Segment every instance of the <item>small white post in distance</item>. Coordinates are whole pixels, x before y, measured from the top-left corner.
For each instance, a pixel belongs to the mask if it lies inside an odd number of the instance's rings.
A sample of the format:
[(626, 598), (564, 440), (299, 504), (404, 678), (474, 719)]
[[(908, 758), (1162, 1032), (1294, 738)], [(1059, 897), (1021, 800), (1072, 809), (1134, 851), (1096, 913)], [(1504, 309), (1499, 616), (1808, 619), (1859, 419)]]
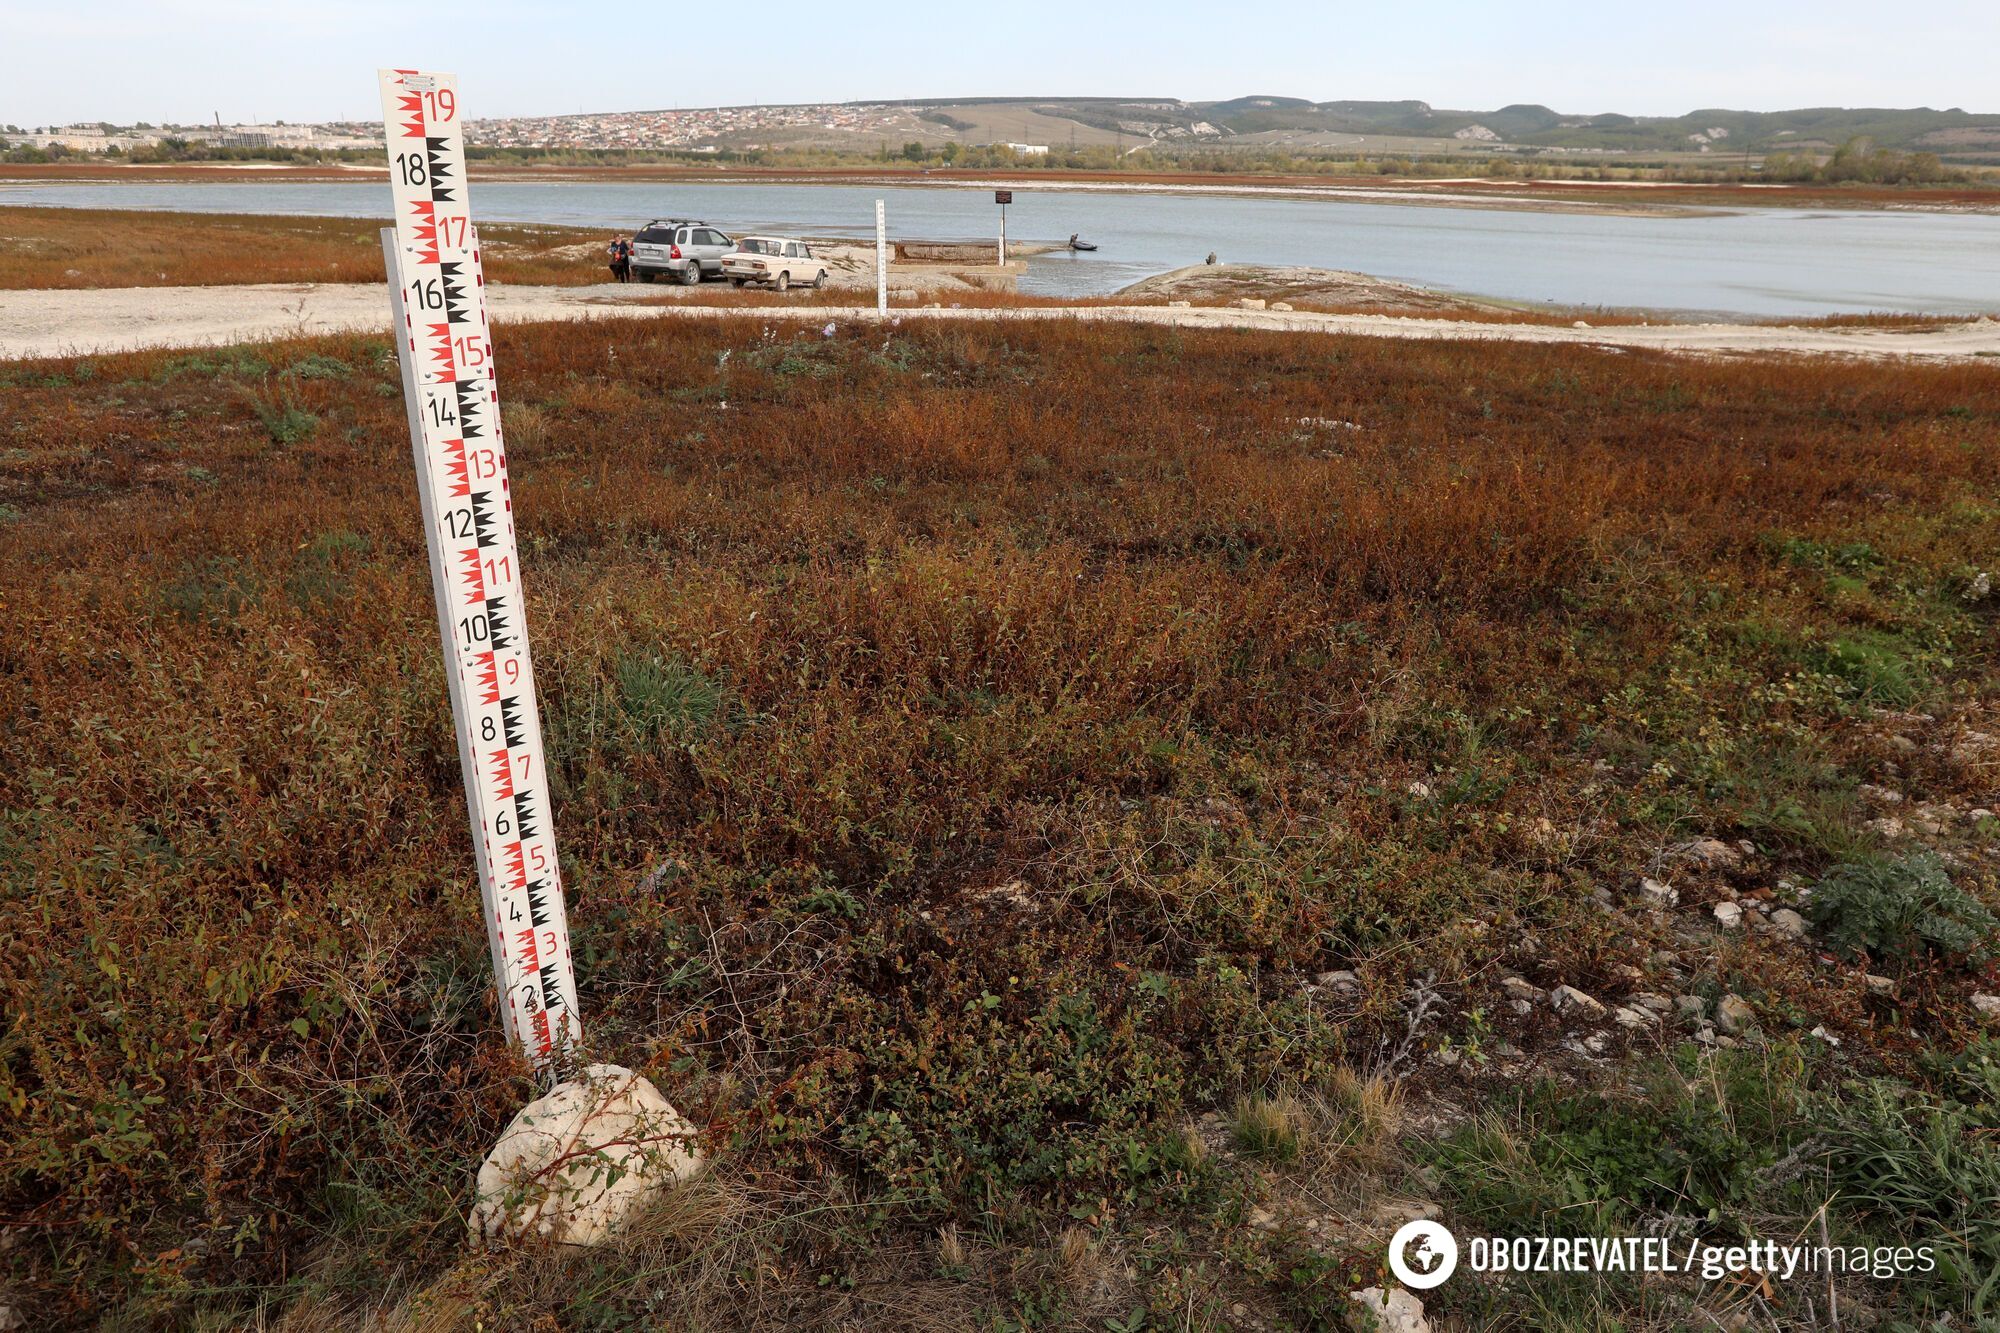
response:
[(886, 315), (888, 307), (888, 290), (887, 279), (888, 253), (886, 237), (886, 222), (885, 201), (879, 198), (875, 203), (876, 225), (877, 293), (878, 315)]
[(581, 1033), (534, 679), (478, 239), (470, 220), (459, 100), (454, 76), (408, 70), (379, 71), (395, 217), (383, 243), (427, 546), (482, 902), (506, 1035), (537, 1067), (561, 1073)]

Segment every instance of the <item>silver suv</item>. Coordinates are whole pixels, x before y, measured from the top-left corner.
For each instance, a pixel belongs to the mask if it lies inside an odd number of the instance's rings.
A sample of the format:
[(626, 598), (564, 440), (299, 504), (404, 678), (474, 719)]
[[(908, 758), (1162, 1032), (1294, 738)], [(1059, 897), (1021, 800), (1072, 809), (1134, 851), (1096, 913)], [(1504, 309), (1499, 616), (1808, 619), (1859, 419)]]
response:
[(733, 239), (716, 229), (695, 219), (655, 219), (633, 235), (631, 273), (644, 283), (662, 274), (670, 275), (678, 282), (689, 285), (698, 283), (706, 276), (721, 274), (721, 257), (734, 247)]

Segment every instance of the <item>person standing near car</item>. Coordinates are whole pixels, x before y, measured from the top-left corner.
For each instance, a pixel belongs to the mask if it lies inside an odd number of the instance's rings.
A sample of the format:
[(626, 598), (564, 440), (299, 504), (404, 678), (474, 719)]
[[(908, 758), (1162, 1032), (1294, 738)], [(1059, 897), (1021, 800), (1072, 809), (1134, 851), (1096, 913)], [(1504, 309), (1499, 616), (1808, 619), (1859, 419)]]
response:
[(615, 233), (610, 239), (607, 245), (607, 260), (613, 281), (621, 282), (625, 280), (624, 273), (621, 267), (621, 238)]
[(631, 273), (632, 245), (629, 238), (620, 237), (617, 242), (617, 259), (618, 281), (629, 282)]

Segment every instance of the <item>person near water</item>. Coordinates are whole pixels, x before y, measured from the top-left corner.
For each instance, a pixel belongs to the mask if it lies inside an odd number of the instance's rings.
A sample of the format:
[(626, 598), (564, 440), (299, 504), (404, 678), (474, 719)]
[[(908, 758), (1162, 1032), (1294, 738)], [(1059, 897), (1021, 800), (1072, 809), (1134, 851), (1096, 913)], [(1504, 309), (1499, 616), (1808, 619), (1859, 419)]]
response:
[(618, 241), (618, 260), (619, 282), (630, 282), (631, 268), (632, 246), (629, 239), (621, 237)]
[(615, 234), (609, 240), (606, 251), (608, 264), (613, 281), (625, 281), (624, 276), (621, 270), (620, 255), (621, 238)]
[(1078, 234), (1072, 233), (1068, 242), (1068, 248), (1073, 251), (1077, 248)]

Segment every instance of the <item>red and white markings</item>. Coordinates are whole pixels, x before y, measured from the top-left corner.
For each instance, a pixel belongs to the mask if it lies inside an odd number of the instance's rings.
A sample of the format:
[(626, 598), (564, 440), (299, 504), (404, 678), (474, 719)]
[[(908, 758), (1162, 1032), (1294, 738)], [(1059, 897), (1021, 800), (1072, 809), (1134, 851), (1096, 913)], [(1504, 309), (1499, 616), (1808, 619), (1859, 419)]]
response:
[(477, 236), (470, 220), (456, 79), (448, 75), (391, 69), (380, 74), (395, 219), (405, 325), (400, 349), (417, 397), (411, 412), (420, 434), (419, 484), (427, 489), (428, 542), (440, 599), (440, 619), (467, 782), (482, 891), (507, 1034), (541, 1065), (580, 1037), (571, 953), (553, 831)]

